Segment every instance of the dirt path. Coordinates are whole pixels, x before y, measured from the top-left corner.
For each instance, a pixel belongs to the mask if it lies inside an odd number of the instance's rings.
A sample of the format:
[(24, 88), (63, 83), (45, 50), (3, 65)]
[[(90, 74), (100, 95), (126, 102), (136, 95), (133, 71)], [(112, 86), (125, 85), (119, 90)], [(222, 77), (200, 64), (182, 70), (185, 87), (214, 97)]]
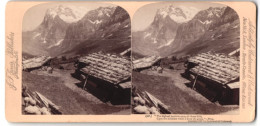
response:
[(144, 73), (152, 75), (168, 77), (171, 79), (172, 83), (173, 84), (179, 88), (183, 91), (188, 93), (191, 96), (200, 101), (204, 103), (211, 103), (210, 101), (200, 94), (194, 90), (191, 90), (193, 89), (187, 87), (185, 84), (186, 83), (190, 83), (190, 81), (182, 77), (181, 74), (182, 72), (183, 74), (184, 70), (175, 70), (165, 69), (164, 68), (163, 73), (159, 73), (156, 71), (149, 70), (142, 72)]
[(104, 103), (90, 93), (77, 86), (76, 87), (76, 83), (80, 83), (80, 81), (72, 77), (71, 78), (71, 73), (75, 72), (73, 71), (75, 70), (64, 70), (54, 69), (54, 70), (52, 74), (47, 73), (47, 71), (34, 71), (39, 75), (50, 76), (57, 77), (62, 78), (60, 79), (64, 82), (63, 84), (67, 87), (71, 89), (73, 91), (77, 93), (83, 97), (85, 97), (87, 100), (91, 101), (96, 104), (99, 104)]
[(65, 87), (66, 86), (75, 92), (76, 92), (80, 95), (84, 97), (95, 104), (100, 104), (104, 102), (101, 101), (90, 93), (77, 86), (76, 87), (76, 83), (80, 83), (80, 81), (72, 77), (71, 78), (71, 73), (75, 72), (73, 71), (65, 71), (57, 70), (58, 73), (59, 71), (59, 75), (64, 82)]
[(169, 106), (172, 113), (177, 114), (237, 114), (238, 111), (239, 113), (239, 107), (235, 105), (233, 106), (225, 106), (220, 105), (217, 103), (213, 103), (211, 102), (201, 94), (194, 90), (189, 87), (187, 87), (185, 83), (190, 83), (190, 81), (182, 77), (181, 74), (185, 71), (181, 70), (176, 70), (164, 69), (163, 73), (158, 73), (157, 71), (147, 70), (141, 71), (141, 73), (138, 72), (134, 72), (132, 77), (133, 83), (133, 85), (137, 87), (139, 90), (143, 91), (147, 91), (152, 94), (159, 99), (168, 106)]
[(211, 103), (210, 101), (200, 94), (194, 90), (190, 88), (189, 88), (183, 83), (190, 83), (190, 81), (186, 79), (181, 76), (181, 73), (185, 72), (181, 70), (178, 70), (174, 71), (167, 69), (164, 70), (164, 75), (165, 75), (171, 78), (171, 79), (177, 87), (178, 87), (182, 90), (186, 92), (198, 100), (203, 102), (206, 103)]

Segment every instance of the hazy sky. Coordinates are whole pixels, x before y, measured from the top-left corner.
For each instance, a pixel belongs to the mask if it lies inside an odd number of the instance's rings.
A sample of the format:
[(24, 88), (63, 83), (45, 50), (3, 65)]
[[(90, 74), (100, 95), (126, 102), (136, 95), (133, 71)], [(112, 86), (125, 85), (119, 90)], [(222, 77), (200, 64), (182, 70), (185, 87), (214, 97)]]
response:
[(223, 7), (225, 6), (221, 4), (217, 4), (210, 2), (190, 2), (159, 2), (157, 3), (149, 4), (142, 7), (138, 9), (135, 13), (133, 17), (132, 24), (132, 30), (135, 31), (139, 31), (143, 30), (149, 26), (152, 22), (158, 9), (166, 7), (170, 5), (178, 6), (182, 6), (198, 8), (200, 10), (208, 9), (210, 7)]
[(111, 6), (115, 6), (115, 5), (103, 3), (95, 2), (72, 2), (74, 3), (68, 2), (61, 2), (57, 3), (51, 3), (41, 4), (31, 7), (33, 8), (28, 9), (24, 16), (23, 21), (23, 31), (27, 31), (34, 30), (37, 26), (41, 25), (40, 24), (43, 20), (45, 14), (48, 8), (53, 8), (60, 5), (69, 6), (79, 7), (83, 9), (87, 12), (88, 11), (93, 10), (99, 7)]

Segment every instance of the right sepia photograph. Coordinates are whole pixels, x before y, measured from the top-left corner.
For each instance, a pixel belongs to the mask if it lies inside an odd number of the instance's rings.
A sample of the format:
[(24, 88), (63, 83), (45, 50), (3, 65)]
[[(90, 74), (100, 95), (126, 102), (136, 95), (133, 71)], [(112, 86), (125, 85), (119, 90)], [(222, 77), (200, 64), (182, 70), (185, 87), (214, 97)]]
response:
[(131, 101), (133, 114), (203, 114), (234, 115), (239, 114), (239, 100), (240, 56), (240, 23), (238, 14), (231, 8), (225, 5), (215, 3), (205, 2), (161, 2), (146, 5), (138, 9), (135, 13), (132, 20), (132, 89)]

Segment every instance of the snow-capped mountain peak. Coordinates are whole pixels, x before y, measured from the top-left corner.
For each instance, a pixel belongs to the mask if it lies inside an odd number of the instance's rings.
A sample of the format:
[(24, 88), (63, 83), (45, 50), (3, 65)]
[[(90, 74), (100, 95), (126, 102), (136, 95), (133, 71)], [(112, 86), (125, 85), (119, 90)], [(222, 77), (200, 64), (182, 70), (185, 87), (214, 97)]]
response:
[(164, 19), (167, 15), (168, 16), (173, 20), (178, 23), (181, 23), (186, 22), (192, 19), (199, 11), (199, 9), (193, 7), (177, 6), (171, 5), (169, 6), (168, 6), (164, 8), (159, 9), (157, 13), (158, 14), (162, 16)]
[(216, 15), (217, 17), (221, 17), (219, 16), (223, 13), (221, 12), (224, 12), (225, 7), (221, 8), (221, 7), (212, 8), (211, 6), (208, 10), (209, 11), (208, 14), (209, 18), (210, 17), (214, 15)]
[(58, 16), (64, 21), (68, 23), (70, 23), (78, 21), (86, 14), (87, 10), (87, 9), (82, 7), (66, 6), (61, 5), (57, 6), (53, 8), (51, 8), (47, 10), (46, 15), (50, 15), (53, 19), (54, 18), (57, 16)]
[(113, 13), (111, 12), (114, 11), (115, 7), (111, 6), (107, 7), (100, 7), (98, 10), (98, 16), (100, 17), (104, 15), (106, 15), (108, 17), (112, 16), (109, 14)]

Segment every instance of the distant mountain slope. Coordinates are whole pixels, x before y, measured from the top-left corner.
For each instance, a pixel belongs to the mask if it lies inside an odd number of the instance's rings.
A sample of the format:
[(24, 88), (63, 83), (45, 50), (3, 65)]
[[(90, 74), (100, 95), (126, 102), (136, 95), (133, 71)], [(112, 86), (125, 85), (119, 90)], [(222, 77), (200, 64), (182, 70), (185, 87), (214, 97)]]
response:
[(87, 53), (89, 49), (86, 48), (91, 47), (91, 49), (99, 48), (99, 51), (104, 50), (108, 50), (112, 51), (114, 47), (122, 46), (122, 48), (113, 52), (117, 52), (125, 49), (130, 48), (130, 34), (131, 36), (130, 27), (130, 18), (126, 11), (120, 7), (100, 7), (94, 10), (92, 10), (86, 13), (79, 11), (75, 11), (78, 9), (68, 7), (60, 6), (47, 10), (43, 22), (35, 30), (26, 32), (23, 33), (23, 51), (29, 54), (38, 55), (47, 55), (56, 56), (64, 54), (76, 54)]
[(177, 52), (174, 52), (175, 55), (190, 55), (198, 53), (206, 52), (210, 51), (219, 53), (223, 53), (228, 54), (233, 51), (239, 48), (240, 48), (240, 25), (239, 18), (235, 11), (231, 8), (227, 7), (223, 13), (223, 14), (219, 19), (214, 21), (206, 32), (197, 40), (191, 44), (185, 47), (181, 50)]
[(198, 10), (194, 8), (184, 7), (175, 7), (171, 5), (164, 8), (162, 8), (157, 11), (153, 21), (151, 25), (146, 29), (143, 31), (134, 32), (133, 35), (133, 50), (142, 54), (147, 55), (159, 55), (158, 51), (157, 50), (165, 46), (169, 46), (174, 40), (176, 36), (178, 27), (180, 26), (180, 24), (188, 21), (194, 17)]
[[(166, 8), (167, 14), (162, 17), (161, 13), (157, 13), (152, 24), (148, 28), (143, 31), (134, 32), (133, 35), (132, 46), (133, 44), (133, 52), (138, 53), (142, 55), (157, 55), (161, 56), (178, 55), (189, 55), (205, 51), (214, 51), (226, 53), (231, 52), (237, 48), (239, 48), (239, 26), (239, 20), (238, 16), (234, 10), (228, 7), (211, 7), (205, 10), (202, 10), (198, 12), (194, 11), (194, 9), (185, 9), (171, 6)], [(189, 11), (196, 12), (192, 18), (186, 19), (183, 17), (187, 17), (188, 12), (184, 13), (183, 14), (184, 10)], [(215, 46), (219, 44), (222, 45), (221, 47)], [(176, 16), (168, 16), (171, 14)], [(159, 12), (164, 9), (160, 9)], [(167, 9), (168, 8), (173, 8), (171, 9)], [(178, 20), (177, 22), (174, 20)], [(179, 20), (182, 19), (182, 21)]]
[[(88, 14), (81, 20), (75, 24), (71, 25), (68, 29), (67, 35), (64, 42), (63, 46), (61, 46), (62, 52), (63, 50), (62, 54), (84, 54), (92, 52), (100, 51), (114, 53), (119, 53), (131, 47), (131, 37), (130, 39), (131, 33), (131, 27), (130, 18), (128, 14), (125, 10), (120, 7), (115, 7), (117, 8), (113, 8), (114, 10), (108, 13), (106, 13), (102, 14), (107, 16), (101, 20), (99, 17), (93, 17), (95, 14), (88, 15)], [(101, 23), (98, 25), (91, 25), (94, 27), (92, 27), (88, 25), (90, 24), (85, 21), (88, 20), (90, 15), (92, 17), (93, 22), (96, 21), (96, 23), (99, 19)], [(80, 38), (79, 41), (75, 40), (72, 39), (75, 38)], [(88, 24), (86, 24), (82, 25), (83, 22)]]

